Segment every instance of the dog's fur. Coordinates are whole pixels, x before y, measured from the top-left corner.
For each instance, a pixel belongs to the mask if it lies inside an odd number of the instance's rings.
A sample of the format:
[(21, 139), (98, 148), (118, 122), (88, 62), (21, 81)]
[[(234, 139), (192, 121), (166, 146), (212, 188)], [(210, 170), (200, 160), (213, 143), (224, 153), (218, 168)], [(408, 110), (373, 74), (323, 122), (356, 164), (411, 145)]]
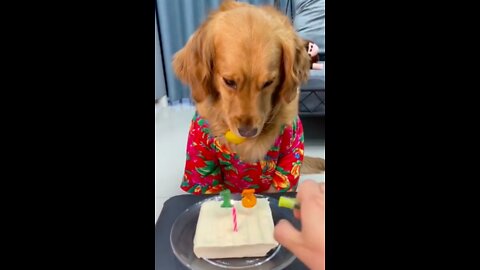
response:
[[(304, 42), (295, 32), (288, 18), (272, 7), (258, 7), (233, 1), (224, 1), (219, 9), (211, 14), (208, 18), (191, 37), (183, 48), (174, 55), (173, 69), (179, 79), (191, 87), (193, 100), (195, 100), (198, 113), (209, 122), (211, 134), (218, 137), (245, 161), (256, 161), (263, 158), (280, 132), (282, 125), (291, 124), (298, 114), (299, 85), (308, 79), (310, 67), (310, 58), (304, 47)], [(222, 137), (229, 129), (238, 136), (240, 127), (257, 128), (256, 134), (243, 143), (237, 145), (229, 143)], [(306, 157), (301, 173), (312, 173), (324, 171), (324, 159)]]

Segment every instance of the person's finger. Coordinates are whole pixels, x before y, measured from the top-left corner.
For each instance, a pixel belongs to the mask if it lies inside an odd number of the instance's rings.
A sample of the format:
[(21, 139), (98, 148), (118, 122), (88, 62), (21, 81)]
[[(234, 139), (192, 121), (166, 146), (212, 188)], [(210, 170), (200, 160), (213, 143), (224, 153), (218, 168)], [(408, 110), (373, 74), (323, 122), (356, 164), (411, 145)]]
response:
[(302, 232), (304, 228), (306, 230), (312, 229), (311, 230), (315, 231), (321, 228), (324, 228), (325, 212), (325, 204), (323, 196), (317, 196), (310, 196), (304, 198), (301, 204), (301, 212)]
[(282, 245), (291, 251), (295, 253), (302, 244), (302, 240), (301, 233), (295, 228), (293, 226), (289, 221), (281, 219), (277, 224), (274, 229), (274, 238)]
[(299, 185), (296, 198), (299, 203), (302, 203), (302, 200), (307, 197), (314, 197), (323, 196), (324, 194), (323, 187), (318, 183), (312, 180), (306, 180), (300, 185)]

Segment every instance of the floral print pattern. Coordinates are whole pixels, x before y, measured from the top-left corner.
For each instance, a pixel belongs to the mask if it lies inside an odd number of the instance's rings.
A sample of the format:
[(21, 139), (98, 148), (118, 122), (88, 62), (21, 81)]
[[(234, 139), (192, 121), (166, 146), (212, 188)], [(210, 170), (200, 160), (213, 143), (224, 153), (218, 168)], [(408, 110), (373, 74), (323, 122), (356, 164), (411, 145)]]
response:
[(243, 189), (255, 189), (256, 193), (267, 191), (273, 185), (279, 192), (294, 191), (297, 186), (304, 154), (304, 146), (303, 127), (298, 116), (292, 124), (284, 126), (276, 140), (263, 159), (253, 163), (243, 162), (237, 154), (230, 152), (226, 146), (210, 134), (208, 122), (196, 113), (192, 120), (188, 137), (185, 170), (181, 187), (184, 191), (194, 194), (216, 194), (227, 188), (233, 193), (241, 193)]

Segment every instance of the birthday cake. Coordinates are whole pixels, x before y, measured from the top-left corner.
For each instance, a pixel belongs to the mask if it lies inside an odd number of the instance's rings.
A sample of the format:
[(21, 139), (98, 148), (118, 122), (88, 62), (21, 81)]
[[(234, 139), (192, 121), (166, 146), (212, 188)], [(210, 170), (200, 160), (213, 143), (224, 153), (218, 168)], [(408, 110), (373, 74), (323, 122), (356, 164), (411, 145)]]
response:
[[(202, 204), (196, 228), (194, 240), (194, 254), (199, 258), (217, 259), (224, 258), (262, 257), (278, 245), (273, 236), (274, 225), (273, 221), (272, 214), (268, 200), (263, 198), (258, 198), (254, 207), (248, 208), (244, 207), (240, 201), (232, 201), (233, 207), (221, 207), (222, 201), (208, 201)], [(233, 211), (235, 211), (235, 219), (233, 216)]]

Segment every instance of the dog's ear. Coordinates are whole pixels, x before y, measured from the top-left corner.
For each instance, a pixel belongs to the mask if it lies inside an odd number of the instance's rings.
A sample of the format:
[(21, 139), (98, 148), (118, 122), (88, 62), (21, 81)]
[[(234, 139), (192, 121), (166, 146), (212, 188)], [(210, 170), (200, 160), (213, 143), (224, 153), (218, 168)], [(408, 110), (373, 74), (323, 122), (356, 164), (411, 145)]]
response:
[(198, 103), (204, 100), (209, 95), (215, 91), (213, 87), (212, 80), (214, 52), (213, 39), (211, 32), (206, 30), (209, 26), (209, 21), (207, 20), (190, 38), (185, 46), (174, 55), (172, 63), (175, 74), (182, 82), (190, 86), (193, 99)]
[(261, 8), (273, 19), (279, 23), (280, 27), (277, 29), (281, 44), (282, 52), (282, 77), (280, 94), (287, 103), (289, 103), (297, 96), (297, 90), (300, 85), (308, 80), (311, 63), (311, 59), (305, 47), (306, 45), (308, 48), (308, 42), (298, 36), (289, 18), (270, 5)]
[(304, 41), (292, 32), (291, 35), (285, 37), (282, 42), (282, 60), (283, 68), (282, 77), (283, 81), (281, 87), (280, 94), (287, 103), (289, 103), (297, 96), (297, 90), (300, 85), (308, 80), (310, 69), (311, 59), (304, 47)]

